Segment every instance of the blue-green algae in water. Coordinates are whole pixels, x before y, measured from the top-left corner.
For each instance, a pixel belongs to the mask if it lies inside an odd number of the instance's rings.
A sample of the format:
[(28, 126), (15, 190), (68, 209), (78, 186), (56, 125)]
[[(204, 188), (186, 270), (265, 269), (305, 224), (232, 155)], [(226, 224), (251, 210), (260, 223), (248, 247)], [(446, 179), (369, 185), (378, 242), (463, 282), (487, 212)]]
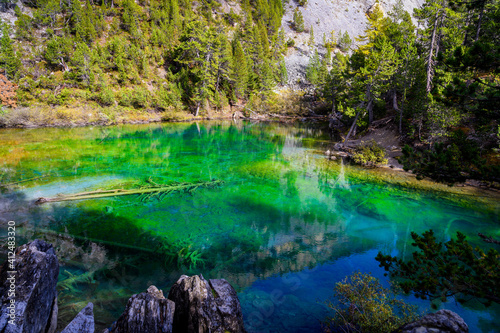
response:
[[(252, 123), (205, 122), (186, 124), (163, 124), (63, 129), (0, 130), (0, 180), (3, 184), (21, 182), (0, 192), (0, 222), (15, 220), (19, 228), (19, 243), (39, 237), (61, 244), (58, 233), (74, 237), (61, 251), (62, 256), (82, 248), (89, 254), (92, 248), (85, 238), (106, 246), (107, 256), (97, 251), (89, 263), (89, 256), (79, 254), (80, 262), (63, 260), (60, 273), (59, 298), (62, 319), (60, 325), (64, 325), (89, 301), (93, 302), (98, 329), (108, 327), (118, 318), (130, 295), (145, 291), (152, 283), (166, 292), (181, 274), (203, 274), (205, 278), (226, 278), (239, 293), (247, 331), (252, 332), (321, 332), (321, 322), (330, 314), (324, 302), (332, 295), (335, 284), (354, 271), (369, 272), (387, 284), (388, 279), (374, 258), (379, 251), (409, 258), (412, 251), (410, 233), (433, 229), (440, 241), (447, 241), (459, 231), (465, 233), (472, 245), (488, 246), (478, 238), (477, 232), (500, 238), (498, 199), (478, 190), (449, 188), (428, 182), (417, 182), (405, 174), (362, 169), (327, 160), (320, 154), (330, 146), (324, 125), (287, 125)], [(139, 201), (136, 195), (40, 205), (33, 205), (37, 198), (101, 189), (128, 188), (144, 185), (147, 178), (159, 183), (223, 180), (224, 184), (217, 188), (201, 188), (192, 193), (170, 193), (162, 200)], [(471, 332), (495, 332), (500, 309), (498, 305), (485, 308), (475, 302), (460, 306), (451, 299), (438, 307), (458, 312), (467, 321)], [(418, 304), (421, 311), (430, 311), (430, 303), (406, 295), (406, 301)]]

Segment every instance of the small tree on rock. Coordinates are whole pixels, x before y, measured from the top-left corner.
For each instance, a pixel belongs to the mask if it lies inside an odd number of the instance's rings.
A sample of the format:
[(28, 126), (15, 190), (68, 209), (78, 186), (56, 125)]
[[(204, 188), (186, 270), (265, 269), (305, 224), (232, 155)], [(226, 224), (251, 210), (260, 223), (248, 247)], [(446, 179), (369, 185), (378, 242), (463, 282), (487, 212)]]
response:
[(304, 31), (305, 30), (304, 23), (303, 15), (302, 15), (301, 11), (296, 8), (293, 15), (293, 19), (292, 26), (294, 30), (300, 33)]

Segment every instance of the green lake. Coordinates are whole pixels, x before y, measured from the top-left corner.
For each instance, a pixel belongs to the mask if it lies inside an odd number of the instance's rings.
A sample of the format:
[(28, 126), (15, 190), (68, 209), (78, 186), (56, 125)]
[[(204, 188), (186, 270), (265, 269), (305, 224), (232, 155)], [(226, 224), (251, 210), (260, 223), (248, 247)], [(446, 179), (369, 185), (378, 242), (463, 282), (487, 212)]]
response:
[[(453, 188), (425, 181), (419, 182), (409, 175), (389, 170), (368, 170), (325, 159), (323, 152), (331, 146), (325, 124), (294, 124), (231, 122), (211, 122), (112, 126), (108, 127), (13, 129), (0, 130), (0, 220), (3, 226), (10, 220), (16, 221), (19, 245), (38, 237), (56, 244), (61, 260), (59, 295), (61, 326), (66, 323), (89, 302), (93, 302), (97, 328), (104, 329), (120, 316), (131, 294), (143, 292), (152, 284), (168, 293), (168, 288), (182, 275), (202, 274), (206, 278), (226, 278), (239, 293), (247, 330), (251, 332), (321, 332), (321, 322), (329, 314), (325, 301), (332, 295), (335, 284), (354, 271), (369, 272), (388, 284), (388, 279), (374, 258), (379, 251), (409, 257), (413, 249), (410, 233), (433, 229), (440, 241), (447, 241), (461, 230), (473, 245), (488, 246), (477, 235), (478, 231), (500, 239), (500, 208), (499, 197), (485, 191), (467, 188)], [(193, 191), (173, 192), (155, 196), (133, 195), (41, 204), (35, 205), (37, 198), (99, 190), (142, 188), (164, 184), (223, 181), (216, 187), (200, 187)], [(499, 305), (485, 308), (476, 302), (461, 306), (452, 299), (437, 306), (457, 312), (464, 318), (472, 332), (498, 332)], [(407, 296), (405, 300), (419, 305), (420, 311), (431, 311), (430, 303)], [(7, 227), (0, 229), (0, 237), (6, 237)]]

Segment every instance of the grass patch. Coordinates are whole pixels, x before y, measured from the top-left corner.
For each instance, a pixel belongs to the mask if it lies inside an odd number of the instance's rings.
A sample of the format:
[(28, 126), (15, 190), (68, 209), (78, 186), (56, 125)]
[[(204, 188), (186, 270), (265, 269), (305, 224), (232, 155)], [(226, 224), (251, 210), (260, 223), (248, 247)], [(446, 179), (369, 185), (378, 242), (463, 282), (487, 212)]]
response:
[(124, 123), (142, 123), (159, 121), (163, 120), (164, 113), (118, 106), (101, 107), (100, 105), (89, 104), (84, 106), (78, 105), (55, 106), (37, 105), (4, 110), (0, 115), (0, 127), (55, 127), (95, 125), (108, 125)]

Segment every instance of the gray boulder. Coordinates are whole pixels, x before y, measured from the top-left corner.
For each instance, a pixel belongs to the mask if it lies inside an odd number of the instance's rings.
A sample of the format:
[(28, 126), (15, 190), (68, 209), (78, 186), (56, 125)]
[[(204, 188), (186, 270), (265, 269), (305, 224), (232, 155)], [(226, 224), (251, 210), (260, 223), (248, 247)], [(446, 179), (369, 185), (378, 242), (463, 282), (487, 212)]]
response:
[(440, 310), (435, 313), (429, 314), (414, 322), (405, 325), (397, 331), (403, 333), (468, 333), (469, 331), (468, 327), (464, 320), (457, 314), (449, 310)]
[(61, 333), (94, 333), (95, 329), (93, 310), (93, 303), (88, 303), (88, 305), (81, 310), (78, 314), (66, 327)]
[(12, 268), (8, 260), (0, 267), (0, 333), (37, 332), (51, 333), (55, 332), (57, 321), (57, 296), (56, 287), (59, 270), (59, 263), (52, 245), (40, 240), (36, 240), (17, 248), (15, 255), (15, 262)]
[(149, 286), (147, 292), (132, 296), (129, 300), (124, 312), (113, 326), (111, 330), (112, 333), (171, 333), (175, 307), (175, 303), (163, 297), (163, 292), (159, 290), (154, 286)]
[(214, 333), (237, 332), (245, 332), (240, 304), (236, 292), (228, 282), (224, 279), (210, 280), (205, 280), (202, 275), (190, 277), (183, 275), (179, 279), (172, 287), (168, 296), (175, 304), (176, 308), (173, 325), (174, 332), (195, 332), (199, 333), (208, 332)]

